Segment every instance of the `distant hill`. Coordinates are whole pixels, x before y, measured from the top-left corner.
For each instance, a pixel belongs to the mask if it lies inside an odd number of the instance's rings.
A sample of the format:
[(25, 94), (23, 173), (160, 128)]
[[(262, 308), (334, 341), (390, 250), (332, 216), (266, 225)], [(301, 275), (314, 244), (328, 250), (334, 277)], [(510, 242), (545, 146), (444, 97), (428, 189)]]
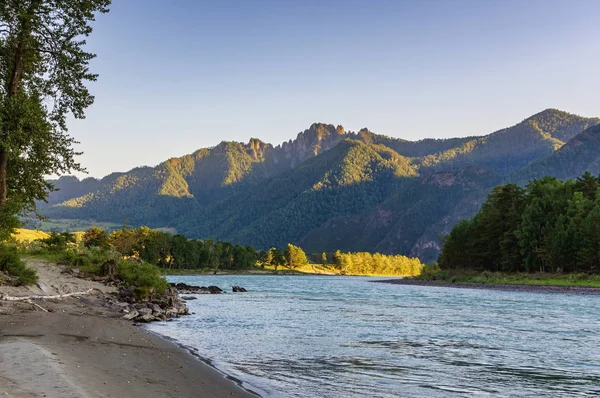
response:
[(42, 213), (50, 217), (84, 219), (158, 227), (173, 227), (190, 237), (222, 239), (263, 248), (283, 245), (288, 242), (299, 244), (309, 251), (359, 250), (416, 255), (426, 260), (434, 259), (439, 250), (439, 234), (447, 233), (458, 220), (475, 214), (491, 187), (505, 180), (525, 181), (545, 173), (560, 177), (580, 175), (580, 168), (598, 169), (598, 118), (585, 118), (549, 108), (511, 127), (478, 137), (410, 141), (376, 134), (365, 128), (357, 132), (346, 131), (342, 126), (316, 123), (292, 140), (276, 146), (252, 138), (248, 143), (224, 142), (212, 148), (204, 148), (179, 158), (172, 158), (154, 167), (140, 167), (125, 173), (114, 173), (100, 180), (88, 178), (81, 181), (73, 177), (63, 177), (53, 182), (60, 191), (51, 193), (48, 205), (42, 205)]
[(575, 178), (588, 171), (595, 175), (600, 174), (600, 125), (596, 125), (582, 132), (571, 139), (563, 146), (551, 155), (537, 160), (533, 162), (518, 172), (512, 179), (521, 183), (548, 175), (554, 176), (562, 179)]

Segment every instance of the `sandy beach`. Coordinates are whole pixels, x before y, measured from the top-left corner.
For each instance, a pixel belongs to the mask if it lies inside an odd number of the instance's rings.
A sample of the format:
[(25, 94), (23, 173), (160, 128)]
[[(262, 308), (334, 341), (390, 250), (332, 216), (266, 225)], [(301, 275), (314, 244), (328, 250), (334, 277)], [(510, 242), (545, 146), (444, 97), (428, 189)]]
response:
[[(50, 312), (44, 312), (28, 302), (0, 302), (0, 396), (15, 397), (54, 397), (59, 398), (108, 397), (256, 397), (252, 393), (243, 389), (237, 384), (175, 343), (151, 333), (142, 326), (136, 326), (132, 322), (121, 319), (122, 314), (102, 305), (102, 292), (93, 295), (56, 300), (42, 299), (34, 302)], [(63, 293), (81, 288), (80, 280), (86, 288), (95, 283), (65, 276), (47, 270), (54, 265), (42, 264), (35, 265), (43, 269), (40, 275), (52, 276), (42, 282), (42, 288), (34, 287), (23, 289), (0, 287), (0, 293), (23, 293), (39, 290)]]

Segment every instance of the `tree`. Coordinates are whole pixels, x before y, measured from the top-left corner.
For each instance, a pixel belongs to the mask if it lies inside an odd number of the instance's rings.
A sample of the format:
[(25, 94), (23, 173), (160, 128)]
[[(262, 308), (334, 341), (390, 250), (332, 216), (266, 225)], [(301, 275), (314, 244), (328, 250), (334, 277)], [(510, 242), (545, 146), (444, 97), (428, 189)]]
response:
[(285, 258), (289, 267), (294, 268), (308, 264), (308, 260), (304, 251), (300, 247), (292, 245), (293, 244), (288, 244), (285, 251)]
[(36, 201), (45, 200), (53, 186), (43, 178), (48, 175), (63, 174), (84, 169), (74, 160), (78, 153), (72, 148), (76, 141), (68, 135), (66, 121), (69, 114), (78, 119), (84, 118), (84, 110), (93, 103), (93, 97), (85, 86), (86, 82), (96, 80), (97, 76), (89, 71), (89, 62), (95, 55), (84, 51), (85, 39), (93, 30), (88, 24), (95, 19), (95, 14), (108, 12), (109, 0), (18, 0), (20, 1), (0, 1), (0, 239), (10, 233), (17, 224), (17, 215), (36, 210)]
[(279, 266), (282, 266), (286, 264), (286, 259), (284, 253), (284, 252), (277, 248), (271, 248), (268, 253), (268, 261), (270, 265), (274, 266), (274, 267), (276, 271)]
[(99, 247), (105, 249), (109, 247), (109, 242), (108, 235), (105, 231), (97, 227), (93, 227), (84, 233), (82, 240), (85, 247)]
[(328, 266), (328, 260), (327, 255), (324, 251), (321, 256), (321, 262), (323, 266)]

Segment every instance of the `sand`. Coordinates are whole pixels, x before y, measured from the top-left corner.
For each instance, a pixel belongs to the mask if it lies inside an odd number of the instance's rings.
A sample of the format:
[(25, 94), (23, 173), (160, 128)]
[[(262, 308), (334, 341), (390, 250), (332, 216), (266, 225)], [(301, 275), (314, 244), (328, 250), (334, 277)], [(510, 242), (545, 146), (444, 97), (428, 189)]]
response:
[[(102, 292), (95, 291), (94, 295), (56, 300), (35, 300), (37, 304), (51, 312), (44, 312), (27, 303), (0, 302), (0, 323), (0, 397), (54, 397), (58, 398), (101, 397), (251, 397), (256, 396), (174, 343), (120, 318), (123, 314), (106, 307)], [(106, 288), (97, 282), (85, 281), (55, 272), (61, 268), (48, 271), (53, 265), (41, 263), (35, 266), (46, 270), (49, 275), (40, 274), (40, 279), (51, 294), (61, 294), (71, 291), (80, 291), (89, 288)], [(0, 287), (0, 294), (22, 295), (26, 293), (39, 294), (39, 286), (27, 289), (4, 287)]]

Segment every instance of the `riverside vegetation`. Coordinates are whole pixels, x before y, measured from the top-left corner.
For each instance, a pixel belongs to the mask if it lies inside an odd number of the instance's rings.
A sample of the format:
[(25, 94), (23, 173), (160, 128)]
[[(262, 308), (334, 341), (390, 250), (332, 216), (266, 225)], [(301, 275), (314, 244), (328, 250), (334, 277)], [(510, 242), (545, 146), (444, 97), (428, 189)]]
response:
[(439, 266), (427, 266), (419, 278), (460, 282), (600, 287), (600, 181), (587, 171), (575, 180), (562, 181), (551, 176), (531, 181), (523, 188), (511, 183), (494, 188), (479, 212), (472, 219), (460, 221), (443, 240), (444, 244), (439, 260)]
[[(290, 244), (283, 250), (276, 248), (259, 251), (250, 246), (235, 245), (228, 242), (209, 240), (193, 240), (144, 227), (132, 228), (124, 227), (110, 233), (98, 228), (91, 228), (84, 233), (44, 233), (26, 230), (18, 230), (11, 244), (3, 244), (0, 266), (6, 257), (13, 266), (1, 268), (14, 276), (22, 283), (32, 283), (36, 277), (21, 270), (17, 252), (22, 255), (67, 264), (91, 275), (101, 274), (103, 264), (113, 260), (118, 266), (116, 276), (130, 286), (136, 287), (136, 293), (146, 297), (149, 292), (161, 292), (168, 286), (161, 273), (215, 272), (219, 271), (234, 272), (253, 270), (293, 271), (313, 273), (318, 268), (324, 273), (348, 275), (369, 275), (412, 276), (420, 274), (422, 267), (420, 260), (398, 255), (391, 256), (367, 253), (319, 253), (308, 256), (300, 247)], [(319, 266), (309, 263), (309, 257), (318, 258)]]

